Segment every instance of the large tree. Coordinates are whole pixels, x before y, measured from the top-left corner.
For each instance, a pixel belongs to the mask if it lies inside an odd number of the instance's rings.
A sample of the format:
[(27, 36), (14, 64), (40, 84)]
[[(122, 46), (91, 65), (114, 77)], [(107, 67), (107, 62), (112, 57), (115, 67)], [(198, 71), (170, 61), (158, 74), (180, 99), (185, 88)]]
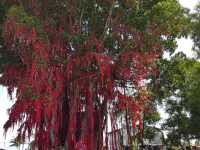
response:
[(165, 103), (167, 107), (166, 111), (169, 113), (169, 117), (163, 125), (164, 129), (169, 131), (169, 135), (168, 140), (173, 145), (182, 145), (184, 141), (188, 142), (192, 139), (199, 139), (200, 127), (199, 121), (200, 119), (199, 115), (200, 113), (200, 103), (199, 86), (200, 88), (199, 81), (200, 65), (198, 60), (200, 52), (200, 35), (199, 31), (200, 27), (200, 7), (199, 3), (196, 7), (195, 11), (190, 14), (191, 24), (190, 22), (188, 30), (189, 36), (194, 41), (193, 49), (196, 53), (197, 59), (190, 59), (181, 53), (178, 54), (173, 57), (169, 61), (165, 60), (160, 61), (160, 66), (161, 71), (159, 83), (159, 90), (156, 91), (158, 99), (165, 99)]
[[(1, 2), (3, 13), (5, 17), (3, 27), (1, 52), (2, 58), (7, 58), (1, 63), (2, 69), (1, 84), (6, 85), (11, 96), (15, 88), (17, 89), (16, 100), (9, 113), (9, 119), (4, 126), (5, 130), (19, 123), (18, 135), (17, 139), (21, 140), (31, 136), (34, 131), (35, 139), (35, 147), (42, 150), (47, 149), (63, 147), (67, 149), (102, 149), (104, 143), (108, 147), (108, 138), (106, 133), (104, 137), (103, 132), (107, 133), (108, 123), (108, 114), (111, 119), (111, 126), (114, 134), (117, 127), (117, 114), (124, 111), (128, 136), (130, 133), (130, 125), (135, 128), (138, 120), (142, 131), (143, 128), (141, 114), (149, 111), (150, 101), (150, 95), (148, 91), (148, 79), (155, 78), (158, 74), (155, 61), (161, 57), (164, 50), (173, 50), (175, 47), (175, 38), (181, 36), (184, 31), (184, 25), (187, 21), (184, 14), (184, 10), (176, 0), (155, 0), (151, 1), (143, 0), (128, 0), (124, 1), (112, 0), (59, 0), (34, 0), (30, 1), (24, 0), (10, 0)], [(112, 135), (112, 149), (116, 148), (116, 134)]]
[(199, 78), (200, 68), (200, 64), (197, 60), (188, 58), (182, 53), (178, 53), (169, 60), (164, 60), (160, 61), (162, 65), (162, 72), (160, 75), (159, 85), (160, 85), (158, 92), (159, 98), (164, 99), (164, 104), (167, 112), (169, 116), (165, 121), (162, 126), (164, 130), (168, 131), (168, 137), (167, 141), (169, 145), (180, 146), (183, 148), (183, 143), (190, 144), (191, 139), (199, 139), (200, 127), (199, 121), (200, 117), (199, 116), (200, 98), (199, 89), (200, 85)]

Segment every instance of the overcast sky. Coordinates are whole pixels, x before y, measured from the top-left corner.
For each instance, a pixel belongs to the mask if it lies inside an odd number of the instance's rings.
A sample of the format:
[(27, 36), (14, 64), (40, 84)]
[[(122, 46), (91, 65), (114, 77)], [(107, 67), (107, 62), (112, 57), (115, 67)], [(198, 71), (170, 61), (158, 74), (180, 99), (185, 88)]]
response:
[(179, 0), (179, 2), (183, 5), (181, 6), (191, 9), (192, 11), (199, 0)]
[[(6, 140), (5, 139), (3, 133), (3, 125), (8, 118), (7, 113), (7, 109), (11, 107), (12, 106), (12, 102), (8, 100), (8, 98), (7, 91), (5, 87), (0, 86), (0, 149), (2, 148), (6, 148), (10, 150), (14, 150), (17, 148), (8, 148), (9, 144), (10, 146), (9, 141), (15, 136), (16, 132), (17, 131), (12, 131), (8, 132)], [(193, 44), (191, 39), (182, 39), (178, 40), (178, 45), (177, 52), (179, 51), (183, 51), (187, 56), (192, 57), (193, 55), (192, 50), (191, 52), (192, 44)], [(198, 0), (180, 0), (180, 3), (185, 7), (193, 10), (194, 6), (197, 4)], [(165, 113), (162, 110), (161, 113), (161, 117), (166, 117)]]
[[(178, 45), (177, 52), (182, 51), (189, 57), (193, 57), (194, 55), (194, 54), (191, 50), (193, 43), (191, 39), (187, 39), (181, 38), (183, 39), (178, 40)], [(200, 0), (179, 0), (183, 7), (189, 8), (191, 11), (194, 11), (195, 6), (198, 2)]]

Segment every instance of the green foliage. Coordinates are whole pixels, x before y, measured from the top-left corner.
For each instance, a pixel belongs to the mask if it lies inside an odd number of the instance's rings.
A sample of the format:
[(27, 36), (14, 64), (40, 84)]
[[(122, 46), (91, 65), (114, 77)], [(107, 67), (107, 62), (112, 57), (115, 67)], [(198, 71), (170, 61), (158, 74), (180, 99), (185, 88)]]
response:
[(44, 28), (41, 21), (39, 17), (31, 15), (32, 14), (27, 13), (27, 11), (25, 11), (24, 7), (16, 5), (12, 6), (8, 9), (8, 10), (6, 14), (7, 19), (8, 18), (12, 17), (16, 18), (17, 22), (17, 23), (25, 25), (29, 27), (34, 27), (37, 31), (40, 36), (40, 38), (45, 40), (47, 39), (47, 35), (44, 30)]
[[(1, 2), (0, 4), (0, 35), (2, 34), (3, 28), (3, 22), (5, 18), (5, 12), (6, 14), (5, 10), (6, 12), (5, 7)], [(0, 37), (0, 46), (2, 41), (1, 36)]]
[(33, 16), (27, 14), (22, 6), (13, 6), (8, 10), (7, 15), (7, 17), (15, 17), (17, 19), (18, 23), (19, 23), (27, 25), (31, 27), (36, 27), (34, 28), (40, 29), (42, 28), (41, 23), (41, 22), (37, 17)]
[(199, 31), (200, 25), (200, 3), (196, 6), (196, 10), (194, 14), (193, 12), (190, 16), (192, 21), (191, 22), (190, 26), (191, 34), (191, 38), (192, 38), (194, 43), (193, 50), (198, 53), (197, 54), (198, 58), (200, 55), (200, 29)]
[(155, 111), (156, 112), (150, 113), (145, 115), (144, 119), (147, 124), (154, 124), (159, 121), (160, 121), (161, 118), (159, 112)]
[(158, 2), (155, 6), (154, 5), (151, 11), (147, 11), (146, 15), (151, 19), (149, 20), (160, 27), (163, 27), (168, 32), (172, 35), (175, 35), (181, 31), (182, 31), (185, 26), (184, 26), (187, 20), (187, 18), (185, 18), (183, 14), (184, 14), (184, 10), (181, 6), (179, 2), (175, 0), (170, 0), (166, 1), (162, 1)]
[(155, 124), (159, 122), (161, 118), (160, 113), (159, 115), (159, 111), (158, 113), (156, 109), (152, 112), (144, 115), (144, 135), (145, 139), (150, 139), (150, 140), (154, 138), (157, 132), (158, 133), (162, 131), (160, 129), (155, 127)]
[(179, 38), (182, 36), (187, 36), (187, 35), (189, 31), (188, 30), (190, 23), (190, 19), (188, 16), (188, 11), (182, 7), (178, 1), (176, 0), (170, 0), (166, 1), (160, 1), (155, 5), (153, 6), (151, 10), (146, 12), (146, 17), (147, 15), (150, 23), (151, 24), (155, 25), (155, 28), (159, 27), (161, 30), (164, 29), (166, 33), (165, 33), (163, 37), (161, 37), (161, 40), (166, 50), (172, 53), (174, 52), (177, 46), (176, 40), (177, 36)]
[(180, 146), (181, 144), (181, 140), (189, 141), (190, 139), (199, 137), (200, 129), (200, 92), (199, 94), (200, 88), (200, 78), (199, 80), (200, 72), (200, 62), (193, 59), (189, 59), (185, 57), (182, 53), (179, 53), (173, 57), (170, 61), (164, 60), (162, 62), (162, 72), (160, 76), (160, 91), (156, 94), (161, 94), (162, 99), (165, 99), (166, 110), (169, 115), (169, 117), (163, 125), (164, 129), (169, 131), (168, 138), (168, 142), (173, 145)]

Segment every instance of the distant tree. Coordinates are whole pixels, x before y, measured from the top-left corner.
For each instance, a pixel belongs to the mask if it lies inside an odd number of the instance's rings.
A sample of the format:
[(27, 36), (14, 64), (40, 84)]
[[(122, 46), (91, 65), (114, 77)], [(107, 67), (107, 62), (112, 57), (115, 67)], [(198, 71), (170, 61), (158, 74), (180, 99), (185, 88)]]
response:
[(200, 108), (200, 96), (199, 92), (200, 82), (199, 78), (200, 68), (200, 63), (196, 60), (187, 58), (183, 53), (179, 53), (174, 56), (168, 61), (164, 59), (161, 66), (165, 65), (165, 69), (164, 66), (160, 78), (160, 89), (158, 93), (164, 98), (165, 105), (166, 107), (166, 111), (169, 115), (169, 117), (163, 125), (163, 129), (168, 131), (168, 142), (176, 146), (183, 146), (183, 142), (190, 144), (191, 139), (198, 139), (200, 131), (200, 123), (199, 119), (200, 119), (199, 115), (200, 111), (199, 106)]
[(191, 20), (190, 28), (191, 32), (191, 37), (194, 43), (193, 49), (196, 53), (198, 58), (200, 55), (200, 30), (199, 32), (200, 24), (200, 3), (198, 4), (197, 5), (195, 9), (195, 12), (194, 12), (190, 14)]

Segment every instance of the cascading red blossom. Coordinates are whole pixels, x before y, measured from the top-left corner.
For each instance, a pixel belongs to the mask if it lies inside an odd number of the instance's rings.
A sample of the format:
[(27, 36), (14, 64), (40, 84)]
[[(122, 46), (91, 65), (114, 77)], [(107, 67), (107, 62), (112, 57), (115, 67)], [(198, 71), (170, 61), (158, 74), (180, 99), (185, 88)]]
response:
[[(18, 24), (16, 18), (9, 18), (5, 24), (4, 39), (8, 46), (11, 45), (10, 49), (21, 58), (21, 65), (19, 69), (15, 66), (7, 66), (7, 69), (2, 77), (10, 89), (17, 88), (16, 103), (11, 107), (9, 119), (4, 127), (6, 130), (19, 122), (21, 124), (18, 137), (24, 139), (31, 136), (34, 130), (35, 142), (35, 146), (42, 150), (56, 148), (61, 145), (66, 145), (71, 150), (75, 149), (90, 150), (96, 149), (99, 145), (103, 148), (103, 134), (106, 130), (107, 123), (107, 116), (110, 115), (112, 119), (111, 123), (112, 131), (116, 131), (116, 110), (120, 109), (121, 112), (128, 111), (133, 128), (136, 128), (136, 122), (138, 121), (142, 130), (142, 121), (141, 114), (144, 110), (144, 105), (148, 98), (140, 93), (144, 91), (145, 81), (155, 70), (154, 62), (159, 56), (156, 51), (148, 52), (140, 52), (138, 47), (128, 50), (122, 52), (118, 57), (107, 54), (103, 44), (93, 33), (84, 46), (87, 48), (84, 52), (74, 51), (69, 42), (64, 42), (59, 35), (64, 30), (61, 26), (58, 31), (53, 32), (55, 35), (47, 42), (39, 37), (38, 31), (33, 27), (29, 27), (22, 24)], [(122, 92), (127, 86), (133, 86), (137, 96), (132, 96)], [(90, 48), (95, 45), (96, 51), (90, 50)], [(108, 114), (108, 106), (113, 108)], [(114, 143), (116, 143), (115, 135), (113, 135)], [(17, 48), (12, 49), (14, 43)]]

